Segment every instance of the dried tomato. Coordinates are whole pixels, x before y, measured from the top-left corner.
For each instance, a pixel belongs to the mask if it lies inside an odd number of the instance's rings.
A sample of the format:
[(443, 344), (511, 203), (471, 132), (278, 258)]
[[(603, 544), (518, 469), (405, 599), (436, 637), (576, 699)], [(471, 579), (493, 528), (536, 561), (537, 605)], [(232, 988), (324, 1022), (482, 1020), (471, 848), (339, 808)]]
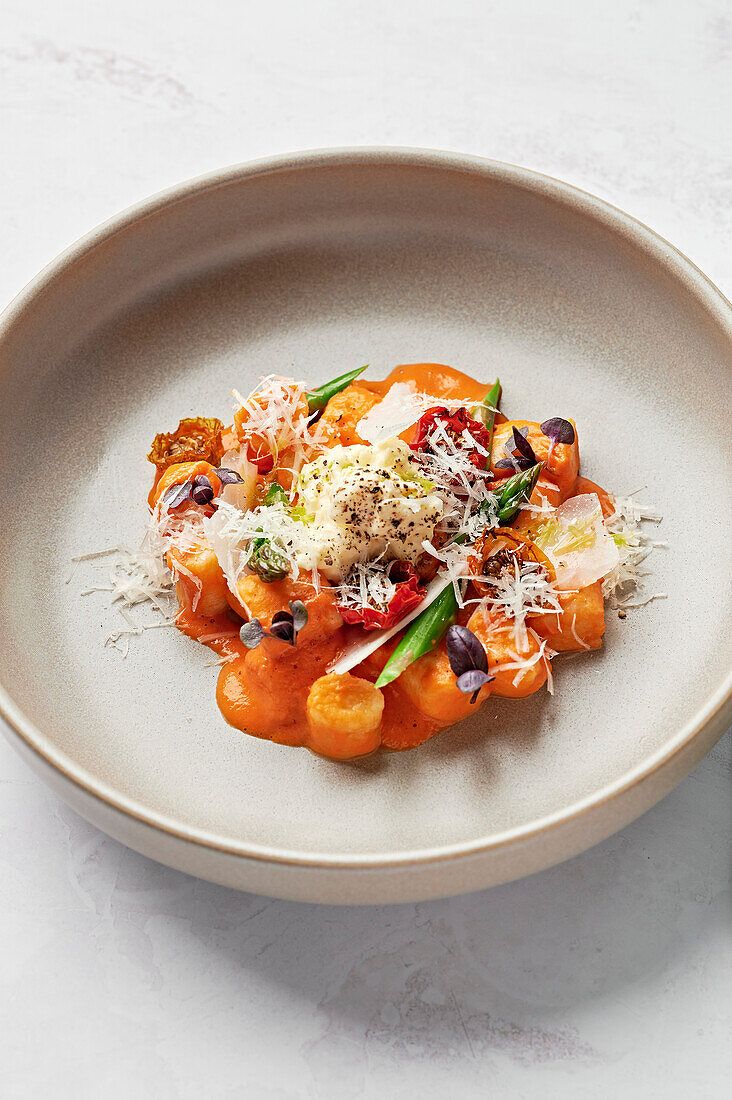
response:
[[(438, 424), (442, 427), (454, 444), (458, 447), (467, 451), (469, 462), (479, 470), (485, 470), (489, 463), (491, 435), (485, 425), (471, 417), (463, 405), (451, 413), (447, 407), (436, 406), (427, 410), (417, 423), (414, 437), (410, 445), (411, 449), (418, 452), (427, 450), (430, 445), (430, 437)], [(478, 446), (471, 446), (465, 436), (465, 432)]]
[[(440, 563), (439, 559), (435, 557), (433, 553), (425, 551), (417, 556), (414, 563), (416, 572), (420, 581), (424, 584), (431, 582), (437, 573)], [(435, 549), (439, 550), (452, 539), (448, 532), (437, 529), (433, 534), (431, 542)]]
[(420, 604), (424, 598), (426, 591), (413, 565), (406, 561), (395, 561), (388, 564), (386, 576), (395, 585), (395, 590), (387, 606), (378, 607), (373, 605), (358, 607), (338, 605), (338, 609), (344, 621), (349, 624), (361, 624), (365, 630), (385, 629), (394, 626), (410, 611)]
[(215, 467), (219, 465), (223, 454), (223, 449), (221, 437), (224, 427), (223, 422), (216, 418), (197, 417), (182, 419), (173, 433), (159, 433), (153, 441), (151, 449), (147, 457), (161, 471), (172, 465), (192, 461), (206, 461)]
[(551, 583), (556, 579), (555, 571), (550, 561), (534, 542), (512, 528), (496, 528), (485, 532), (475, 543), (475, 552), (468, 560), (468, 566), (473, 584), (480, 596), (495, 596), (498, 581), (507, 574), (514, 576), (517, 564), (520, 570), (530, 562), (540, 567)]

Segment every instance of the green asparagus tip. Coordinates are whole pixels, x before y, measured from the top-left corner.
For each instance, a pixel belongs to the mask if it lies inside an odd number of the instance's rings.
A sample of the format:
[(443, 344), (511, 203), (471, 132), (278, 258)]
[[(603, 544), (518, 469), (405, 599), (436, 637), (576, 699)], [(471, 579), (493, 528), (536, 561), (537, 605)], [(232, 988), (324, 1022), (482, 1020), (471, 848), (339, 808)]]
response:
[(329, 381), (306, 395), (309, 411), (312, 413), (324, 408), (333, 397), (344, 389), (367, 369), (370, 364), (364, 366), (343, 374)]
[(457, 612), (457, 602), (453, 585), (449, 584), (425, 610), (407, 626), (401, 640), (389, 658), (374, 686), (380, 688), (395, 680), (408, 666), (437, 645), (447, 631)]
[(473, 418), (481, 421), (488, 430), (490, 434), (490, 441), (492, 444), (492, 439), (495, 417), (495, 411), (500, 403), (501, 389), (500, 379), (496, 379), (495, 383), (486, 394), (482, 402), (471, 409), (471, 414)]

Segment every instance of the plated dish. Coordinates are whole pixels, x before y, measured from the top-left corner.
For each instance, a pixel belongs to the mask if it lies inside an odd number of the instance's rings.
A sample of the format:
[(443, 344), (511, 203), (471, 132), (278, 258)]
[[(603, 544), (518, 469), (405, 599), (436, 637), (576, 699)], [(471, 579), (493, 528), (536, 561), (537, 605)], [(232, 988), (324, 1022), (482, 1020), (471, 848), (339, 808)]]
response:
[[(326, 903), (403, 901), (475, 889), (530, 873), (588, 847), (643, 812), (689, 772), (726, 728), (730, 715), (729, 538), (721, 518), (731, 507), (726, 393), (732, 368), (730, 306), (695, 267), (655, 234), (600, 200), (526, 170), (463, 156), (383, 148), (298, 154), (228, 169), (172, 189), (113, 219), (67, 251), (26, 289), (0, 319), (0, 466), (12, 491), (0, 542), (0, 707), (9, 739), (55, 792), (103, 830), (161, 862), (238, 888)], [(554, 696), (545, 688), (518, 700), (490, 694), (462, 719), (412, 752), (376, 752), (346, 763), (244, 734), (224, 721), (215, 699), (222, 658), (164, 624), (178, 609), (174, 596), (165, 596), (166, 615), (145, 603), (110, 616), (108, 591), (81, 596), (86, 587), (103, 586), (114, 555), (81, 564), (69, 581), (69, 559), (124, 544), (138, 554), (154, 467), (145, 460), (154, 435), (202, 413), (232, 423), (231, 386), (247, 396), (274, 370), (314, 387), (370, 361), (362, 379), (385, 379), (397, 363), (441, 360), (481, 382), (480, 398), (500, 374), (503, 415), (542, 423), (557, 416), (576, 423), (583, 473), (605, 488), (658, 506), (667, 547), (652, 556), (649, 594), (668, 593), (622, 621), (606, 599), (602, 648), (553, 658)]]
[(605, 601), (621, 612), (665, 595), (659, 592), (638, 598), (642, 563), (657, 543), (646, 536), (639, 520), (661, 517), (616, 498), (580, 474), (579, 437), (574, 420), (554, 416), (540, 422), (508, 418), (500, 412), (501, 382), (483, 383), (444, 364), (398, 365), (383, 382), (367, 379), (364, 366), (318, 386), (276, 375), (264, 377), (247, 397), (234, 390), (233, 424), (209, 417), (184, 417), (173, 432), (157, 434), (147, 457), (156, 470), (149, 498), (150, 518), (141, 549), (112, 561), (108, 587), (123, 613), (147, 600), (166, 617), (172, 595), (178, 612), (164, 620), (221, 656), (216, 700), (227, 722), (245, 732), (341, 760), (363, 757), (379, 749), (410, 750), (471, 713), (491, 696), (519, 700), (553, 684), (551, 660), (559, 654), (599, 650), (605, 631)]

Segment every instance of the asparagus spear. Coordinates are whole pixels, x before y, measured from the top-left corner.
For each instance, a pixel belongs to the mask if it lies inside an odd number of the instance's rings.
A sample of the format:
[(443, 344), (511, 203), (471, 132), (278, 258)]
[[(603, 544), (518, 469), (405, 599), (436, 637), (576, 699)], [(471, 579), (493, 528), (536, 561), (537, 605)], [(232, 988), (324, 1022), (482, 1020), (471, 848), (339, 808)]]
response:
[(368, 364), (362, 367), (343, 374), (324, 384), (306, 395), (309, 411), (312, 413), (324, 408), (332, 397), (344, 389), (367, 369)]
[[(400, 642), (389, 658), (376, 683), (376, 687), (380, 688), (393, 681), (412, 663), (436, 646), (445, 634), (457, 614), (458, 604), (454, 588), (451, 583), (406, 629)], [(538, 463), (530, 469), (516, 474), (506, 482), (502, 489), (494, 491), (491, 495), (492, 499), (482, 503), (479, 510), (496, 515), (500, 524), (509, 522), (514, 518), (523, 502), (529, 499), (535, 487), (543, 465)]]
[(408, 666), (433, 648), (442, 638), (455, 618), (458, 606), (453, 585), (451, 583), (407, 628), (401, 640), (389, 658), (375, 684), (376, 688), (382, 688), (397, 678)]
[(490, 452), (492, 446), (495, 422), (495, 411), (499, 405), (501, 394), (501, 388), (500, 379), (497, 378), (494, 384), (484, 398), (482, 403), (471, 410), (471, 415), (482, 422), (489, 431), (489, 443), (488, 447), (489, 457), (486, 463), (487, 467), (490, 463)]
[(499, 524), (511, 522), (524, 502), (529, 500), (534, 490), (543, 467), (543, 463), (538, 463), (525, 471), (520, 471), (507, 480), (501, 489), (495, 491), (491, 494), (492, 500), (487, 500), (480, 505), (479, 510), (485, 512), (490, 513), (495, 506)]

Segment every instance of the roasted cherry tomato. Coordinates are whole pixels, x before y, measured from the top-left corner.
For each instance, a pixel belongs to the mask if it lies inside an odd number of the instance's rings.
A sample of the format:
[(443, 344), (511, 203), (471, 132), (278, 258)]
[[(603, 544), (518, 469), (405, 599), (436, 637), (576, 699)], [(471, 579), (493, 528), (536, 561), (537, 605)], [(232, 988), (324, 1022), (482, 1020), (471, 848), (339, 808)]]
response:
[(216, 418), (197, 417), (182, 419), (173, 433), (159, 433), (153, 441), (151, 449), (147, 457), (161, 471), (172, 465), (186, 462), (205, 461), (217, 468), (224, 453), (221, 438), (224, 427), (223, 422)]
[[(413, 451), (426, 451), (429, 447), (429, 438), (437, 426), (441, 426), (456, 446), (467, 451), (469, 460), (478, 470), (484, 470), (489, 461), (490, 443), (491, 438), (489, 430), (480, 422), (472, 418), (465, 407), (460, 407), (451, 413), (448, 408), (438, 406), (427, 410), (417, 423), (414, 437), (410, 445)], [(478, 447), (471, 445), (465, 434), (469, 436)]]
[(361, 624), (365, 630), (372, 630), (389, 628), (397, 623), (410, 611), (420, 604), (424, 597), (425, 590), (414, 567), (410, 562), (398, 560), (391, 562), (387, 569), (387, 577), (396, 588), (387, 606), (378, 606), (370, 604), (360, 607), (338, 605), (338, 609), (344, 621), (349, 624)]
[(541, 567), (551, 583), (557, 578), (552, 564), (535, 543), (512, 528), (496, 528), (485, 533), (476, 541), (475, 548), (476, 553), (470, 557), (468, 563), (472, 583), (481, 597), (495, 594), (496, 581), (510, 571), (513, 576), (517, 564), (521, 567), (527, 563), (532, 562)]

